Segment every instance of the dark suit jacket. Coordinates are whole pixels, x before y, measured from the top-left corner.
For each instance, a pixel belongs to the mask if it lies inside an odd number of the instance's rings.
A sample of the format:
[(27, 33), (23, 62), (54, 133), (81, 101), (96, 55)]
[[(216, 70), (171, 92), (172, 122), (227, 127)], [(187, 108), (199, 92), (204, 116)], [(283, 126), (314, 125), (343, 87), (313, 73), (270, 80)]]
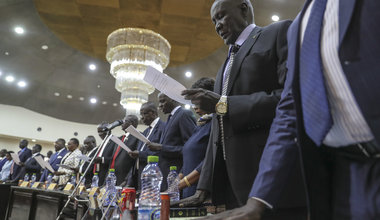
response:
[[(142, 141), (138, 141), (137, 150), (139, 150), (139, 156), (138, 160), (139, 164), (139, 169), (137, 169), (136, 163), (134, 166), (132, 175), (130, 175), (127, 182), (129, 187), (130, 186), (136, 187), (136, 189), (141, 189), (140, 182), (141, 177), (141, 173), (146, 165), (147, 165), (147, 157), (151, 155), (158, 155), (158, 152), (154, 152), (149, 150), (150, 149), (146, 146), (145, 146), (143, 151), (140, 151), (144, 144)], [(157, 143), (159, 143), (162, 133), (165, 127), (165, 122), (159, 120), (153, 129), (152, 133), (151, 134), (148, 139), (152, 142)], [(143, 135), (146, 136), (149, 134), (149, 128), (148, 128), (143, 131)], [(137, 164), (137, 159), (136, 162)]]
[[(323, 182), (318, 170), (318, 166), (321, 162), (315, 149), (317, 149), (304, 131), (300, 98), (299, 79), (299, 33), (301, 20), (305, 11), (305, 7), (293, 22), (288, 33), (289, 44), (288, 67), (289, 71), (283, 94), (277, 109), (276, 117), (271, 128), (271, 134), (260, 165), (260, 171), (254, 184), (250, 195), (260, 198), (276, 206), (284, 191), (292, 191), (296, 193), (297, 189), (285, 187), (290, 180), (289, 176), (295, 168), (297, 158), (300, 154), (304, 171), (304, 175), (307, 187), (308, 203), (311, 219), (330, 219), (322, 214), (327, 213), (322, 211), (329, 201), (326, 188), (330, 183)], [(380, 88), (377, 84), (380, 80), (380, 45), (379, 41), (380, 31), (377, 23), (372, 21), (380, 20), (380, 2), (376, 0), (339, 0), (339, 48), (338, 52), (343, 71), (347, 79), (357, 103), (377, 142), (380, 142), (380, 107), (379, 103), (380, 97)], [(353, 180), (347, 179), (347, 185)], [(311, 2), (307, 1), (307, 6)]]
[[(27, 159), (23, 168), (25, 169), (24, 176), (26, 172), (27, 173), (28, 173), (30, 177), (34, 174), (32, 173), (36, 173), (36, 180), (38, 181), (40, 179), (41, 175), (41, 167), (38, 163), (34, 157), (31, 157)], [(39, 153), (35, 156), (39, 156), (41, 155), (43, 159), (44, 156)]]
[[(65, 147), (60, 153), (56, 152), (52, 155), (51, 156), (49, 160), (49, 163), (54, 170), (57, 171), (59, 167), (58, 168), (58, 164), (61, 164), (61, 161), (66, 154), (67, 154), (67, 150)], [(45, 182), (50, 172), (48, 169), (45, 169), (42, 174), (40, 180), (40, 182)]]
[[(116, 157), (114, 166), (116, 178), (117, 178), (116, 185), (120, 185), (126, 178), (128, 174), (131, 170), (136, 160), (130, 157), (127, 151), (122, 148), (121, 148)], [(128, 148), (129, 147), (132, 151), (137, 149), (138, 139), (131, 135), (130, 134), (125, 142), (124, 140), (124, 142)], [(115, 144), (114, 154), (116, 153), (117, 147)], [(112, 159), (111, 159), (110, 164), (111, 166), (112, 160)], [(119, 138), (122, 139), (122, 137)]]
[(162, 149), (159, 153), (159, 166), (163, 175), (163, 180), (161, 186), (161, 191), (165, 191), (167, 188), (167, 183), (166, 179), (169, 172), (170, 166), (177, 166), (177, 170), (181, 169), (183, 164), (182, 157), (182, 149), (187, 140), (190, 138), (194, 131), (196, 126), (195, 118), (192, 112), (181, 107), (175, 113), (166, 124), (165, 128), (162, 134), (160, 142), (162, 145)]
[[(287, 50), (286, 33), (291, 21), (280, 21), (265, 27), (255, 27), (237, 53), (231, 70), (227, 94), (228, 111), (224, 118), (224, 128), (226, 155), (226, 167), (229, 180), (234, 194), (240, 207), (246, 203), (253, 182), (257, 173), (260, 159), (263, 151), (272, 121), (275, 115), (275, 109), (281, 94), (287, 71), (286, 66)], [(212, 122), (212, 126), (210, 138), (202, 171), (198, 184), (198, 188), (212, 192), (214, 203), (218, 204), (224, 201), (223, 195), (225, 179), (225, 170), (221, 168), (223, 159), (216, 155), (222, 155), (218, 149), (222, 149), (219, 138), (219, 123), (215, 113)], [(217, 74), (214, 91), (221, 95), (224, 64)]]
[(107, 145), (106, 145), (102, 154), (97, 156), (103, 158), (104, 163), (100, 163), (96, 165), (99, 166), (98, 174), (99, 178), (99, 186), (101, 186), (105, 184), (105, 179), (108, 174), (110, 164), (112, 160), (112, 157), (116, 147), (114, 142), (110, 140)]
[[(21, 167), (19, 165), (15, 164), (14, 163), (13, 171), (13, 175), (12, 173), (11, 178), (12, 182), (16, 182), (22, 177), (20, 171), (21, 173)], [(21, 162), (25, 163), (28, 158), (32, 156), (32, 151), (30, 149), (26, 148), (19, 156)], [(20, 149), (19, 153), (21, 151)]]

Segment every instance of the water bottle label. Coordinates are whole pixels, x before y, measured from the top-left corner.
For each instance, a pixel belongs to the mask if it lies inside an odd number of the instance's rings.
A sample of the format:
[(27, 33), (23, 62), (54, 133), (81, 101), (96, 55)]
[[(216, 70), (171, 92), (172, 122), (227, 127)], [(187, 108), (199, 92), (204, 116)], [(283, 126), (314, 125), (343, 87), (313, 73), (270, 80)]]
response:
[(156, 208), (152, 207), (153, 208), (147, 207), (139, 207), (138, 212), (138, 220), (159, 220), (160, 218), (160, 208)]

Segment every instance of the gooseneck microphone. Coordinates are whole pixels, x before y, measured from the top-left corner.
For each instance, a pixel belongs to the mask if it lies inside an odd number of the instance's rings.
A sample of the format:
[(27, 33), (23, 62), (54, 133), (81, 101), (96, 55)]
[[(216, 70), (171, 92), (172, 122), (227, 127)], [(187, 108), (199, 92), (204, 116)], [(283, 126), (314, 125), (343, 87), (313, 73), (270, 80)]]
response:
[(123, 124), (125, 122), (122, 120), (117, 120), (112, 123), (106, 126), (103, 130), (104, 131), (108, 131), (113, 129), (114, 128), (119, 126)]

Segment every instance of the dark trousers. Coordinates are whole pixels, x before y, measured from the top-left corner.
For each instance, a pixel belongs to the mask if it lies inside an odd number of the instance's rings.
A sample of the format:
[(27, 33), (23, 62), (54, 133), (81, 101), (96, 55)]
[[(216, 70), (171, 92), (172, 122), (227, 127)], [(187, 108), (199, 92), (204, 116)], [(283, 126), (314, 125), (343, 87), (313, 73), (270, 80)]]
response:
[[(353, 152), (348, 153), (341, 149), (324, 146), (320, 147), (315, 147), (313, 157), (319, 160), (313, 160), (315, 165), (308, 164), (314, 166), (314, 170), (306, 170), (308, 178), (308, 193), (310, 201), (309, 209), (311, 210), (311, 220), (371, 220), (380, 219), (380, 158), (367, 158), (362, 155), (358, 157)], [(361, 151), (357, 151), (359, 155)]]

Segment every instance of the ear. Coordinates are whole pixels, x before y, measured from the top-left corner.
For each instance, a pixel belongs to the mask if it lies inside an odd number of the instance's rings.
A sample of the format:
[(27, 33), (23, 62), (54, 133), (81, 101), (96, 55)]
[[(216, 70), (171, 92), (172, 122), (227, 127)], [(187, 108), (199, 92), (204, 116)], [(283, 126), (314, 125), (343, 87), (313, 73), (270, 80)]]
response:
[(240, 5), (240, 7), (243, 17), (247, 19), (248, 18), (249, 8), (246, 2), (242, 2)]

